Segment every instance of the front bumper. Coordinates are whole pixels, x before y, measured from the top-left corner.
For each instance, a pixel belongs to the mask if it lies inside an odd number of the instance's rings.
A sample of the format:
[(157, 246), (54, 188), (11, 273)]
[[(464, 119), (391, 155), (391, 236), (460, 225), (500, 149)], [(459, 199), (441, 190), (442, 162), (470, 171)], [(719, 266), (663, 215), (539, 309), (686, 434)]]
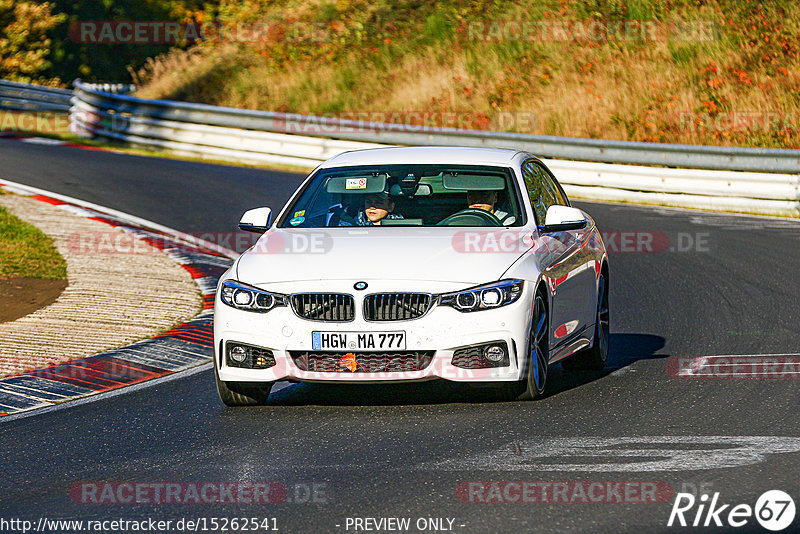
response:
[[(347, 322), (331, 322), (311, 321), (298, 317), (290, 307), (278, 307), (264, 314), (238, 310), (224, 304), (217, 295), (214, 321), (215, 363), (222, 381), (270, 382), (280, 380), (318, 382), (361, 383), (418, 381), (441, 379), (461, 382), (514, 381), (522, 378), (531, 312), (532, 290), (527, 283), (520, 299), (509, 305), (494, 309), (465, 313), (449, 307), (435, 305), (422, 317), (411, 320), (374, 322), (364, 320), (359, 296), (357, 294), (355, 320)], [(324, 351), (312, 351), (312, 332), (375, 332), (400, 330), (406, 332), (406, 350), (393, 353), (425, 353), (430, 356), (430, 363), (418, 370), (367, 372), (342, 370), (334, 371), (302, 370), (292, 355), (313, 353), (319, 355)], [(453, 365), (453, 354), (461, 348), (493, 342), (505, 342), (508, 350), (508, 366), (467, 369)], [(228, 341), (270, 350), (276, 364), (264, 369), (249, 369), (229, 366), (224, 351)], [(348, 291), (353, 294), (351, 282)]]

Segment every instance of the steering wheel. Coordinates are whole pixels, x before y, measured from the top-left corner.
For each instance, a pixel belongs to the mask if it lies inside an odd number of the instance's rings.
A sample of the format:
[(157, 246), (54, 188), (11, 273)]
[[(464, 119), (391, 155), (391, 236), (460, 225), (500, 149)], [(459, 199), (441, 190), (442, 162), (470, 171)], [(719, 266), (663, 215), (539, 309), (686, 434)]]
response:
[(492, 213), (482, 209), (476, 208), (467, 208), (447, 217), (438, 223), (437, 226), (483, 226), (498, 227), (502, 226), (501, 221)]

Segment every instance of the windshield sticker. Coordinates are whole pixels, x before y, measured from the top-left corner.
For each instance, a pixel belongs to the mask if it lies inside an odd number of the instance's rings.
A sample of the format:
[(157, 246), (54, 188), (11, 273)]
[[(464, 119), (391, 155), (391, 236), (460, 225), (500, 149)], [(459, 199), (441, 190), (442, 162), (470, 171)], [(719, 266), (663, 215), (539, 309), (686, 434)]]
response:
[(305, 214), (305, 210), (299, 210), (301, 211), (296, 211), (293, 216), (294, 217), (303, 217)]
[(346, 179), (345, 187), (347, 190), (360, 189), (366, 189), (367, 185), (367, 180), (364, 176), (360, 178), (350, 178)]
[(306, 217), (301, 216), (297, 216), (293, 218), (288, 222), (293, 226), (296, 226), (304, 222), (305, 218)]

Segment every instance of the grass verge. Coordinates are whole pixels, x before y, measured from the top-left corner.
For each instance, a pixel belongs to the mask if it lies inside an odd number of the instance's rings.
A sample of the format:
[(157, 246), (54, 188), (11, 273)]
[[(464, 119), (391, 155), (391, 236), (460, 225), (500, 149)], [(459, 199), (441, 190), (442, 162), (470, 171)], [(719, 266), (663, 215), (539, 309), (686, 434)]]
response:
[(63, 280), (67, 278), (66, 263), (55, 247), (51, 238), (34, 226), (21, 220), (12, 214), (4, 207), (0, 207), (0, 278), (10, 278), (14, 277), (50, 279)]

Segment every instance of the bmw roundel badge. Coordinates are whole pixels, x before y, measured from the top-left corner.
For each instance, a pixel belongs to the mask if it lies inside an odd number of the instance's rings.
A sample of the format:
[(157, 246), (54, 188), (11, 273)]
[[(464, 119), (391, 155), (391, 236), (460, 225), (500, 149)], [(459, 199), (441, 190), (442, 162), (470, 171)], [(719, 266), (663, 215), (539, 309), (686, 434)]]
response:
[(364, 290), (368, 287), (367, 283), (363, 281), (359, 281), (354, 284), (354, 289), (359, 290)]

